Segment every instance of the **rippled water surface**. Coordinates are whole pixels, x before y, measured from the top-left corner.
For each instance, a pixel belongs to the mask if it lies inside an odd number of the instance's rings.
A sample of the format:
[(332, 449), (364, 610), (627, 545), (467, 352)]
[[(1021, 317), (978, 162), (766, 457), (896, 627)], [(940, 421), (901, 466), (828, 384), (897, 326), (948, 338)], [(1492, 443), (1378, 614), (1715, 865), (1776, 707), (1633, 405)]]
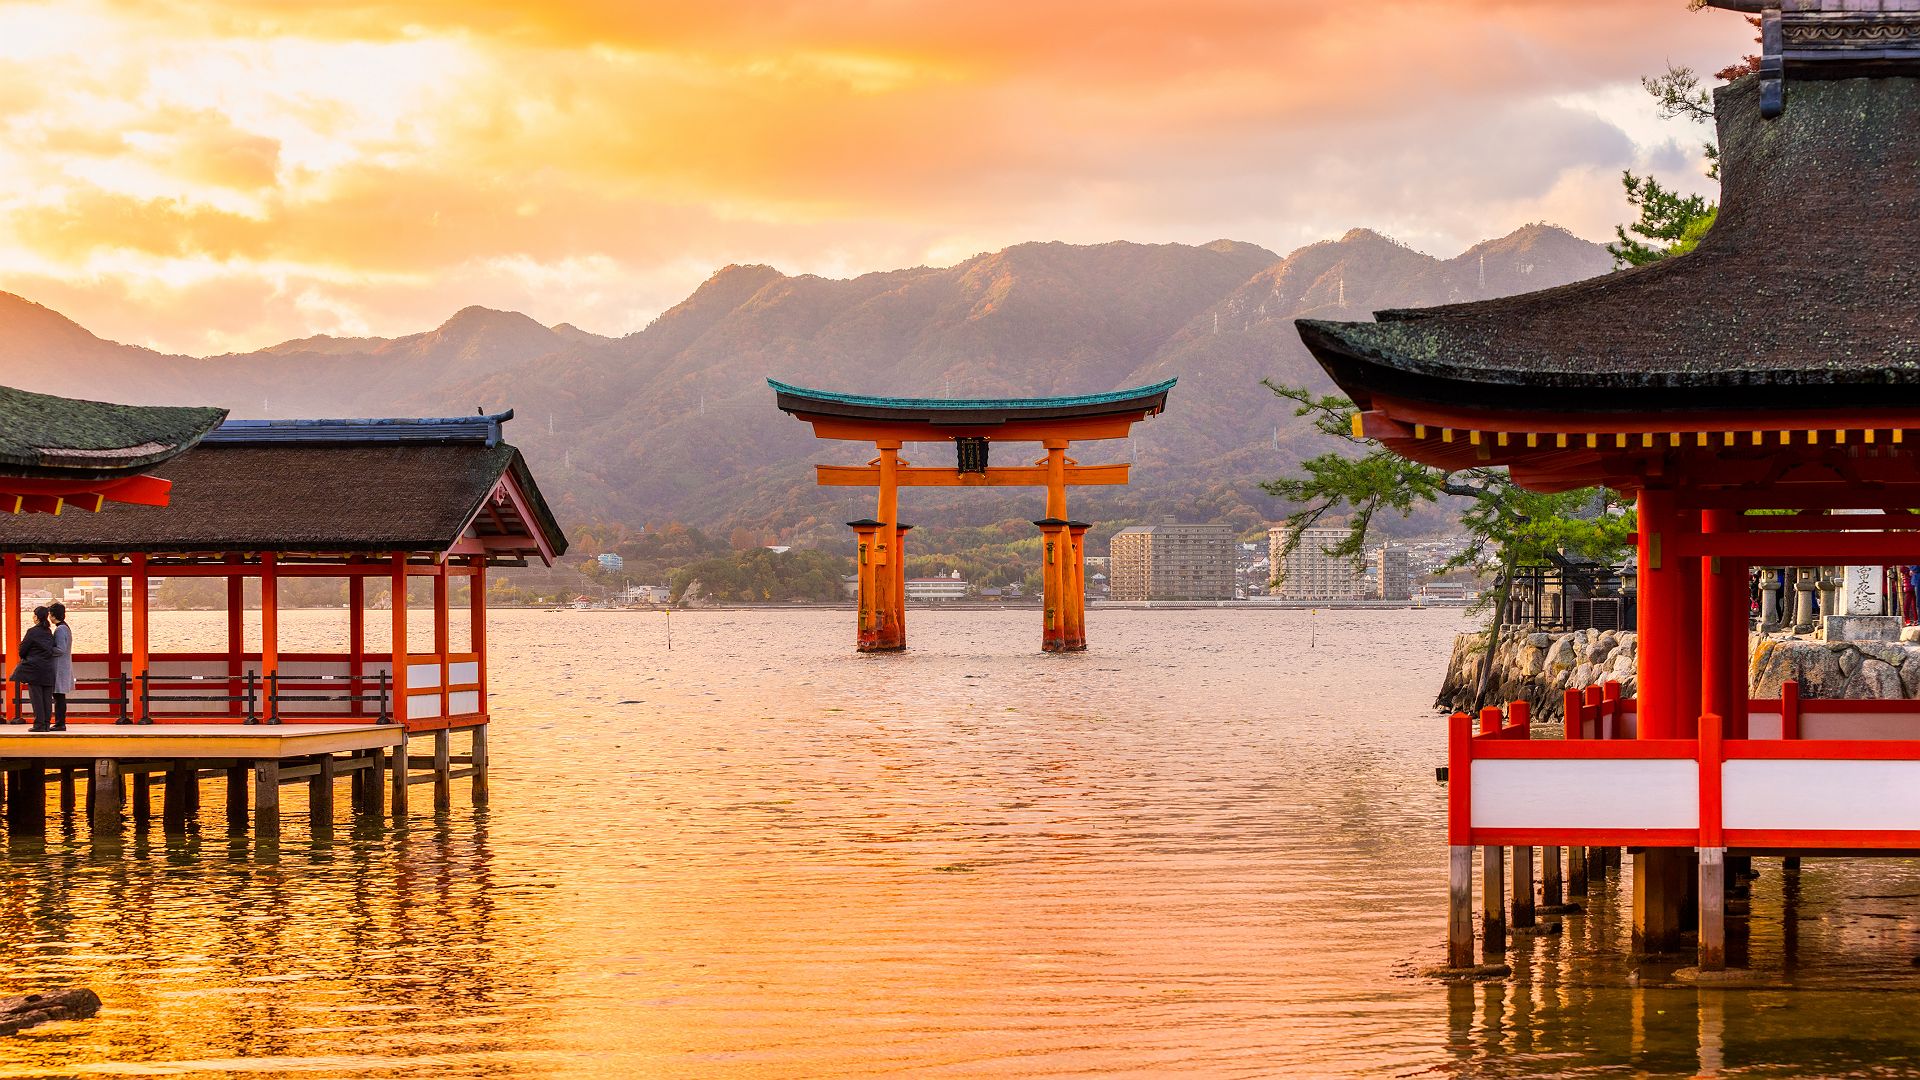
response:
[[(1627, 962), (1621, 885), (1609, 881), (1562, 935), (1516, 946), (1511, 980), (1452, 988), (1414, 974), (1441, 959), (1444, 930), (1443, 730), (1428, 705), (1460, 614), (1445, 612), (1091, 612), (1091, 653), (1042, 657), (1034, 612), (913, 612), (911, 653), (858, 657), (842, 610), (675, 614), (670, 652), (661, 614), (503, 611), (493, 617), (494, 804), (435, 818), (421, 790), (405, 830), (347, 826), (322, 843), (309, 838), (301, 788), (286, 788), (288, 829), (278, 846), (227, 838), (210, 788), (201, 833), (183, 841), (135, 835), (121, 851), (94, 851), (83, 820), (7, 846), (0, 888), (0, 994), (85, 983), (107, 1002), (102, 1016), (0, 1040), (0, 1076), (184, 1075), (405, 1076), (1325, 1075), (1900, 1074), (1920, 1068), (1920, 874), (1911, 862), (1812, 862), (1794, 879), (1762, 860), (1746, 947), (1763, 988), (1701, 991), (1673, 982), (1670, 967)], [(183, 644), (218, 632), (221, 616), (165, 615), (155, 639)], [(288, 615), (287, 648), (327, 640), (332, 614)]]

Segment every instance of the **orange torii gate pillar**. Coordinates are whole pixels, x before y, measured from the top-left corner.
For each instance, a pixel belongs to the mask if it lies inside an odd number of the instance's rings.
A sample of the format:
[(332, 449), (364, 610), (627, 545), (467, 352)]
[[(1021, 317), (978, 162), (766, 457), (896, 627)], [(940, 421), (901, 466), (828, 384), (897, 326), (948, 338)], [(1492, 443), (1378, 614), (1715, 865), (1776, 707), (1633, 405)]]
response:
[[(867, 653), (905, 649), (905, 533), (912, 527), (898, 523), (899, 487), (1045, 487), (1047, 516), (1035, 523), (1043, 534), (1043, 650), (1052, 653), (1085, 649), (1085, 536), (1090, 524), (1067, 519), (1066, 490), (1070, 486), (1126, 484), (1130, 467), (1124, 464), (1083, 466), (1066, 455), (1073, 441), (1126, 438), (1132, 424), (1162, 411), (1173, 381), (1117, 392), (1076, 397), (1004, 400), (878, 398), (810, 390), (769, 380), (781, 409), (812, 424), (817, 438), (872, 441), (878, 455), (865, 466), (816, 466), (818, 481), (823, 486), (876, 487), (876, 516), (847, 523), (855, 531), (859, 650)], [(904, 443), (943, 441), (956, 445), (955, 468), (913, 467), (898, 456)], [(989, 445), (993, 442), (1041, 442), (1047, 455), (1029, 466), (989, 467)]]

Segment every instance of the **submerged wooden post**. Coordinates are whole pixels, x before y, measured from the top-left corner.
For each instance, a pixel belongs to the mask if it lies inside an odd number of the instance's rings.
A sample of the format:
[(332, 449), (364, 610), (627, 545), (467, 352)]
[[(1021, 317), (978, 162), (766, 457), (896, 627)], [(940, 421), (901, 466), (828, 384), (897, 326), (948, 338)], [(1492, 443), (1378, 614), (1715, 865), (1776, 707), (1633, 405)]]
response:
[(1718, 847), (1708, 848), (1699, 849), (1699, 868), (1698, 889), (1699, 895), (1698, 966), (1701, 971), (1721, 971), (1726, 967), (1725, 889), (1725, 850)]
[(364, 813), (376, 820), (384, 818), (386, 805), (385, 792), (387, 761), (386, 750), (382, 748), (374, 748), (368, 753), (369, 765), (363, 774), (366, 779), (365, 797), (366, 801)]
[(280, 834), (280, 765), (277, 759), (258, 759), (253, 762), (255, 827), (257, 837), (263, 839), (277, 839)]
[(1472, 921), (1472, 873), (1473, 851), (1471, 846), (1455, 845), (1450, 847), (1448, 951), (1448, 967), (1467, 968), (1474, 965), (1474, 947)]
[(1588, 895), (1588, 886), (1589, 870), (1587, 858), (1587, 847), (1578, 845), (1568, 847), (1567, 852), (1568, 861), (1567, 892), (1570, 897), (1583, 897)]
[(92, 828), (95, 839), (105, 839), (111, 836), (117, 836), (121, 825), (123, 789), (121, 782), (121, 766), (117, 759), (101, 758), (94, 761), (91, 786), (92, 798)]
[(185, 833), (190, 812), (191, 797), (190, 793), (197, 780), (194, 768), (183, 762), (175, 760), (165, 774), (163, 790), (162, 823), (163, 833), (177, 835)]
[(1557, 846), (1542, 847), (1542, 903), (1551, 909), (1565, 906), (1565, 896), (1563, 888), (1561, 848)]
[(309, 812), (311, 832), (317, 836), (331, 831), (334, 813), (334, 791), (336, 780), (336, 769), (334, 757), (330, 752), (320, 756), (317, 765), (318, 771), (309, 779)]
[(434, 808), (437, 813), (451, 810), (451, 773), (450, 732), (443, 728), (434, 732), (433, 749), (433, 768)]
[(71, 817), (76, 807), (76, 788), (75, 767), (68, 765), (62, 765), (59, 771), (59, 791), (60, 811), (63, 817)]
[(134, 775), (132, 806), (132, 816), (136, 830), (146, 829), (151, 823), (151, 774), (143, 770)]
[(404, 822), (408, 814), (409, 761), (408, 733), (402, 728), (400, 743), (392, 749), (391, 778), (392, 818), (396, 824)]
[(1529, 930), (1536, 926), (1533, 847), (1517, 846), (1512, 849), (1513, 866), (1512, 871), (1512, 899), (1511, 928), (1515, 930)]
[(486, 806), (489, 799), (488, 758), (488, 725), (484, 723), (471, 728), (471, 754), (472, 762), (471, 794), (473, 806), (478, 807)]
[(248, 771), (245, 763), (237, 763), (226, 768), (226, 818), (229, 835), (244, 835), (249, 829), (249, 806), (247, 789)]
[(1679, 946), (1681, 913), (1688, 887), (1686, 879), (1690, 852), (1672, 848), (1647, 848), (1634, 856), (1633, 911), (1633, 948), (1642, 954), (1661, 954), (1674, 952)]
[(36, 837), (46, 835), (46, 809), (45, 770), (39, 762), (30, 762), (13, 771), (9, 785), (7, 811), (10, 835), (14, 837)]

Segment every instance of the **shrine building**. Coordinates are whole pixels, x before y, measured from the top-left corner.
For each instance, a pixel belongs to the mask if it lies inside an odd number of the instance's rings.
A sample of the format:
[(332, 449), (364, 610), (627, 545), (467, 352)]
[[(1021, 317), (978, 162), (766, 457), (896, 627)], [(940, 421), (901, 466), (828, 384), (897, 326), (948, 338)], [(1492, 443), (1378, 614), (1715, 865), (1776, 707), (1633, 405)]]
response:
[(1556, 887), (1562, 847), (1589, 869), (1607, 848), (1633, 850), (1634, 942), (1647, 953), (1671, 952), (1696, 923), (1700, 969), (1725, 966), (1727, 867), (1751, 856), (1911, 854), (1920, 850), (1920, 701), (1803, 701), (1791, 683), (1777, 700), (1750, 697), (1748, 566), (1920, 563), (1920, 223), (1920, 6), (1905, 0), (1708, 0), (1714, 6), (1760, 14), (1765, 54), (1759, 71), (1715, 92), (1723, 187), (1717, 222), (1692, 253), (1560, 288), (1492, 301), (1382, 313), (1370, 324), (1301, 320), (1299, 330), (1318, 362), (1359, 409), (1356, 431), (1411, 459), (1445, 469), (1502, 467), (1524, 488), (1552, 492), (1603, 484), (1635, 500), (1639, 606), (1637, 696), (1598, 686), (1570, 693), (1563, 739), (1531, 739), (1526, 706), (1452, 718), (1449, 753), (1450, 965), (1473, 963), (1472, 848), (1483, 847), (1484, 945), (1497, 953), (1504, 937), (1502, 846), (1512, 849), (1513, 924), (1533, 920), (1535, 846)]

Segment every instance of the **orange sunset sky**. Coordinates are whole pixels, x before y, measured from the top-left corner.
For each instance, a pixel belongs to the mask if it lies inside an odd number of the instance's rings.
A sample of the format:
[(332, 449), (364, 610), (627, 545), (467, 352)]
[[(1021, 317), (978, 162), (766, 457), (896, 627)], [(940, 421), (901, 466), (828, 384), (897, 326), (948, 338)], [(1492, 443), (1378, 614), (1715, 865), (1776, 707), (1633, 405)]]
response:
[(314, 333), (394, 335), (428, 328), (467, 303), (507, 308), (613, 335), (638, 329), (724, 263), (759, 262), (830, 276), (957, 259), (1024, 240), (1202, 242), (1225, 236), (1284, 251), (1365, 224), (1443, 257), (1530, 221), (1549, 220), (1599, 240), (1626, 214), (1617, 175), (1630, 166), (1699, 189), (1699, 129), (1657, 119), (1636, 80), (1673, 62), (1714, 70), (1751, 49), (1751, 30), (1727, 12), (1688, 12), (1685, 0), (1071, 0), (699, 0), (690, 3), (445, 0), (0, 0), (0, 287), (58, 309), (105, 337), (202, 355)]

